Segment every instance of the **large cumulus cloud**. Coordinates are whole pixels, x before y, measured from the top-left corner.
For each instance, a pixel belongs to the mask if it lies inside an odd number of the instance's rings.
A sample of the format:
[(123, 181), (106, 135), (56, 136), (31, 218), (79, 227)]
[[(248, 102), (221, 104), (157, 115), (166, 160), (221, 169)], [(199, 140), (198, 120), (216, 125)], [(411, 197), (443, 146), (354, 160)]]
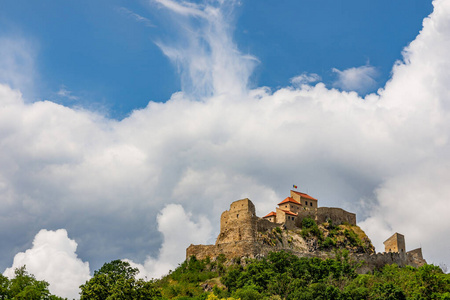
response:
[(45, 280), (50, 284), (49, 289), (52, 294), (71, 299), (78, 298), (78, 286), (85, 283), (90, 277), (89, 264), (78, 258), (75, 252), (78, 244), (73, 240), (69, 239), (66, 230), (61, 229), (55, 231), (41, 230), (35, 237), (33, 241), (33, 247), (23, 252), (18, 253), (14, 258), (13, 266), (5, 270), (4, 274), (10, 278), (14, 277), (14, 270), (25, 265), (28, 272), (34, 275), (39, 280)]
[[(362, 98), (355, 92), (328, 88), (322, 83), (310, 85), (314, 80), (296, 80), (294, 85), (272, 91), (266, 88), (244, 89), (254, 59), (238, 52), (230, 37), (230, 30), (209, 17), (222, 11), (216, 7), (194, 5), (184, 6), (177, 2), (166, 0), (158, 3), (185, 18), (200, 17), (211, 30), (200, 31), (199, 36), (188, 36), (189, 46), (185, 52), (161, 42), (161, 47), (196, 83), (193, 94), (176, 93), (165, 103), (152, 103), (119, 122), (86, 110), (65, 107), (48, 101), (25, 103), (19, 91), (0, 84), (0, 196), (3, 208), (0, 212), (0, 226), (2, 265), (6, 267), (16, 252), (24, 250), (40, 228), (66, 228), (79, 245), (77, 254), (97, 269), (102, 263), (119, 258), (127, 258), (141, 264), (150, 256), (146, 269), (156, 273), (154, 257), (158, 257), (169, 267), (184, 255), (186, 239), (170, 240), (170, 219), (178, 226), (184, 224), (202, 234), (189, 236), (198, 243), (212, 242), (218, 231), (220, 214), (233, 200), (248, 197), (256, 203), (258, 216), (267, 213), (281, 199), (285, 197), (293, 183), (318, 198), (321, 206), (337, 206), (358, 213), (358, 219), (374, 241), (378, 251), (382, 251), (382, 241), (396, 231), (406, 234), (407, 249), (422, 246), (427, 260), (438, 263), (450, 261), (448, 254), (449, 242), (441, 237), (449, 234), (449, 191), (450, 80), (450, 2), (443, 0), (434, 0), (435, 11), (425, 20), (423, 30), (404, 52), (404, 60), (394, 65), (392, 79), (376, 93)], [(205, 59), (190, 55), (195, 47), (204, 45), (196, 42), (197, 37), (215, 45), (200, 50)], [(200, 91), (202, 86), (209, 96), (200, 99), (193, 97)], [(166, 244), (180, 254), (165, 254)]]

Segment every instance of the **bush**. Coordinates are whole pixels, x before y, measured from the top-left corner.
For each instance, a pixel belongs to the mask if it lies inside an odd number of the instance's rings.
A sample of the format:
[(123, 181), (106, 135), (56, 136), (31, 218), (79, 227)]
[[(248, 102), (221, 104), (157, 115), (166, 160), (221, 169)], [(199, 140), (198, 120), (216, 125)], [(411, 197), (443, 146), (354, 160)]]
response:
[(360, 239), (356, 233), (352, 230), (345, 229), (344, 231), (344, 235), (347, 239), (347, 240), (351, 246), (357, 247), (362, 245), (362, 243)]
[(319, 228), (315, 221), (311, 217), (307, 217), (302, 220), (302, 227), (301, 234), (303, 238), (306, 238), (311, 235), (317, 237), (321, 242), (323, 239), (323, 233)]
[(306, 217), (302, 219), (302, 228), (305, 229), (311, 228), (315, 226), (317, 226), (317, 225), (314, 219), (310, 218), (311, 217)]
[(322, 249), (328, 249), (336, 246), (336, 241), (331, 238), (328, 236), (326, 239), (321, 242), (320, 247)]

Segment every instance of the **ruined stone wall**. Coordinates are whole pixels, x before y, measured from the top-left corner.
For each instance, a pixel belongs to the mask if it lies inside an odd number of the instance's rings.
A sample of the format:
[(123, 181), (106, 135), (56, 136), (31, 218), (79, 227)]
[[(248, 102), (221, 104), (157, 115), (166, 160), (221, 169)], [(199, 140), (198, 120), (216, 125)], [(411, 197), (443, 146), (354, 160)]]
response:
[(407, 252), (406, 254), (409, 260), (413, 263), (417, 265), (422, 265), (426, 264), (426, 262), (422, 254), (422, 249), (420, 248), (418, 248)]
[(257, 242), (247, 241), (239, 241), (237, 242), (233, 242), (216, 245), (190, 245), (186, 250), (186, 258), (189, 258), (193, 255), (195, 255), (197, 259), (204, 259), (208, 257), (212, 259), (216, 258), (222, 254), (228, 259), (240, 258), (244, 257), (255, 258), (262, 256), (266, 256), (270, 251), (274, 251), (274, 249), (272, 248)]
[(317, 209), (307, 209), (298, 212), (296, 223), (297, 226), (300, 227), (302, 220), (307, 217), (314, 219), (317, 223)]
[(328, 218), (332, 220), (333, 224), (337, 225), (342, 224), (346, 222), (350, 224), (351, 225), (356, 225), (356, 214), (348, 212), (340, 208), (320, 207), (317, 210), (317, 217), (316, 222), (318, 223), (322, 223), (327, 222)]
[(348, 212), (340, 208), (320, 207), (315, 209), (303, 210), (299, 212), (296, 224), (299, 226), (304, 218), (308, 217), (313, 219), (319, 224), (327, 222), (328, 220), (332, 220), (333, 224), (338, 225), (345, 223), (349, 223), (351, 225), (356, 225), (356, 214)]
[[(199, 259), (205, 259), (207, 256), (213, 259), (217, 258), (220, 254), (224, 254), (227, 259), (231, 259), (239, 257), (244, 257), (255, 258), (267, 256), (271, 251), (287, 251), (299, 257), (306, 257), (310, 258), (317, 257), (323, 259), (336, 257), (334, 252), (317, 251), (313, 252), (303, 251), (296, 251), (288, 248), (278, 247), (272, 247), (255, 242), (242, 241), (218, 245), (192, 245), (187, 248), (186, 253), (186, 259), (194, 255)], [(360, 267), (356, 270), (359, 274), (365, 274), (372, 271), (381, 269), (386, 265), (395, 264), (401, 267), (407, 266), (420, 267), (427, 263), (417, 252), (421, 249), (417, 249), (408, 254), (395, 252), (371, 254), (361, 254), (349, 253), (350, 258), (360, 263)]]
[(258, 218), (256, 222), (256, 230), (259, 232), (265, 232), (269, 230), (271, 230), (274, 228), (283, 226), (281, 225), (283, 224), (275, 223), (274, 223), (268, 220), (260, 218)]
[(386, 264), (396, 264), (401, 267), (407, 266), (407, 265), (418, 268), (426, 264), (426, 261), (422, 258), (423, 259), (418, 259), (413, 255), (403, 253), (393, 252), (383, 252), (385, 253), (369, 254), (354, 254), (350, 256), (359, 261), (363, 262), (362, 266), (358, 269), (358, 273), (363, 274), (379, 269), (383, 268)]

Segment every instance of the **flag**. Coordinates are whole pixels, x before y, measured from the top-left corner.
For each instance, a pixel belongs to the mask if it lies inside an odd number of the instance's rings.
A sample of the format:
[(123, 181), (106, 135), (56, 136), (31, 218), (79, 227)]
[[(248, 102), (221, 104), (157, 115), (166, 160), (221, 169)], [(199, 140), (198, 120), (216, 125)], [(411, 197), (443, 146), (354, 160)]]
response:
[(297, 189), (297, 185), (293, 185), (293, 188), (296, 189)]

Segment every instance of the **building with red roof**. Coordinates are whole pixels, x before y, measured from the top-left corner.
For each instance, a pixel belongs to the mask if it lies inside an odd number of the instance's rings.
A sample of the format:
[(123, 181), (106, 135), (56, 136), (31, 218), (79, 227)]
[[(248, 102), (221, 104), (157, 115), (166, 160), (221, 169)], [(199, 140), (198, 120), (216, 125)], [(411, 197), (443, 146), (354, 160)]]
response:
[(268, 220), (271, 222), (276, 223), (276, 213), (272, 211), (273, 212), (271, 212), (262, 218)]
[(299, 213), (308, 210), (312, 210), (318, 208), (318, 200), (305, 193), (290, 190), (290, 196), (281, 201), (276, 209), (276, 212), (271, 212), (262, 218), (269, 220), (270, 222), (283, 224), (287, 227), (294, 227)]

